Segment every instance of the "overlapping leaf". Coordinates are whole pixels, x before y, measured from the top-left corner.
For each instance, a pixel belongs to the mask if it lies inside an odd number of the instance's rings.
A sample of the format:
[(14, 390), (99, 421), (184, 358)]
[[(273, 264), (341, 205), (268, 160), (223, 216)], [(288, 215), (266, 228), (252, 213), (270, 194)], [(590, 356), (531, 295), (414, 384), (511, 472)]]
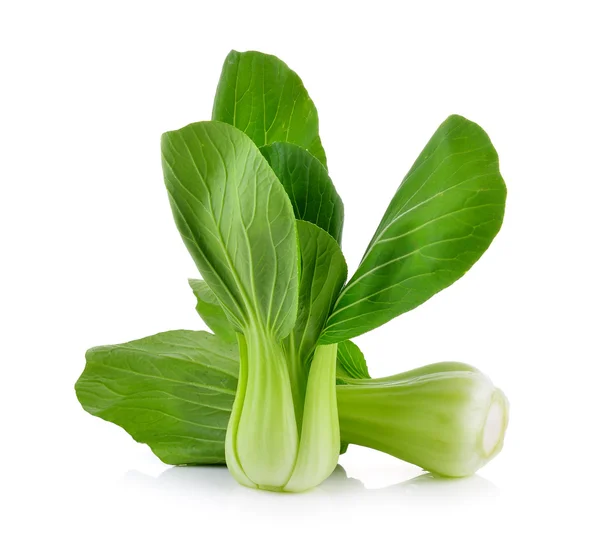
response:
[(289, 198), (270, 167), (256, 146), (244, 133), (228, 124), (217, 122), (201, 122), (164, 134), (162, 139), (163, 171), (175, 220), (184, 241), (203, 277), (219, 300), (235, 328), (242, 330), (253, 321), (281, 338), (289, 334), (295, 322), (297, 305), (298, 263), (295, 219)]
[(341, 243), (344, 213), (343, 203), (322, 163), (306, 150), (298, 146), (288, 143), (276, 143), (260, 148), (262, 152), (290, 197), (296, 218), (313, 223), (328, 232), (337, 242)]
[(326, 167), (326, 158), (319, 135), (319, 128), (317, 111), (299, 76), (283, 62), (274, 56), (252, 51), (246, 52), (232, 51), (226, 58), (215, 97), (212, 119), (233, 125), (248, 135), (259, 147), (276, 142), (286, 142), (298, 145), (312, 153)]

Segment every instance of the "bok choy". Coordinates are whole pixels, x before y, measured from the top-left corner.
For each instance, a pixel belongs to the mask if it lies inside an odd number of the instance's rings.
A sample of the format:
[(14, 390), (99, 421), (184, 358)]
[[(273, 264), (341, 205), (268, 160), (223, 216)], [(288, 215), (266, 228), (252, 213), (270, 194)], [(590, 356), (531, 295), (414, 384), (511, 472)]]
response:
[(448, 362), (381, 379), (369, 379), (365, 358), (351, 339), (417, 306), (461, 277), (486, 250), (502, 224), (506, 192), (494, 147), (481, 127), (459, 116), (450, 116), (437, 130), (397, 190), (356, 271), (347, 281), (347, 266), (340, 246), (344, 217), (343, 204), (328, 173), (316, 109), (299, 77), (277, 58), (255, 52), (232, 52), (225, 61), (213, 108), (213, 120), (196, 123), (162, 135), (162, 158), (165, 184), (177, 228), (203, 279), (189, 280), (197, 300), (197, 311), (215, 334), (199, 331), (172, 331), (120, 345), (89, 349), (86, 367), (75, 388), (85, 410), (121, 426), (138, 441), (147, 443), (164, 462), (177, 464), (226, 463), (234, 478), (245, 486), (276, 491), (304, 491), (328, 478), (347, 442), (376, 448), (444, 476), (470, 475), (500, 451), (508, 419), (508, 402), (485, 375), (465, 364)]

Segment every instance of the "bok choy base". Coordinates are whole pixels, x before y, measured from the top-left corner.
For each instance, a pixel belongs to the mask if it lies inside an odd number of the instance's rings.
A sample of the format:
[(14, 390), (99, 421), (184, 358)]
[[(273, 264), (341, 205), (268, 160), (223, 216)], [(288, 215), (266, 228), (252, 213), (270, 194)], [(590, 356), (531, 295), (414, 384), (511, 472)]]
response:
[[(170, 331), (121, 345), (94, 348), (88, 351), (86, 368), (76, 385), (77, 397), (88, 412), (122, 427), (136, 440), (147, 444), (164, 463), (178, 465), (225, 464), (225, 436), (238, 383), (238, 347), (204, 331)], [(337, 408), (339, 413), (341, 441), (373, 448), (410, 462), (439, 475), (454, 477), (470, 475), (500, 452), (508, 420), (508, 404), (503, 394), (480, 372), (468, 365), (454, 362), (444, 362), (380, 379), (355, 378), (338, 362)]]

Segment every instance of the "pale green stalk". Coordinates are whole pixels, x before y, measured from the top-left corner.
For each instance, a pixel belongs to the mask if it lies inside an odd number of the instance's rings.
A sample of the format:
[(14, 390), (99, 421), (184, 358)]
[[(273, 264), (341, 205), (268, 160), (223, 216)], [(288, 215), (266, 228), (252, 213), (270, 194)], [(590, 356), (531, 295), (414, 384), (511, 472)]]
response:
[[(254, 328), (239, 336), (240, 356), (240, 379), (226, 437), (226, 458), (229, 469), (238, 482), (246, 486), (275, 491), (298, 492), (314, 487), (328, 477), (335, 468), (339, 455), (340, 434), (335, 391), (335, 379), (337, 344), (317, 347), (309, 371), (305, 394), (299, 395), (293, 393), (294, 380), (290, 379), (290, 368), (281, 343), (267, 333)], [(302, 398), (304, 405), (302, 410), (295, 409), (294, 398)], [(295, 413), (303, 414), (301, 422), (297, 422)]]
[(363, 380), (347, 379), (348, 385), (337, 385), (337, 397), (341, 430), (344, 441), (369, 447), (385, 452), (443, 476), (456, 477), (471, 475), (501, 451), (508, 421), (509, 407), (506, 397), (487, 377), (471, 366), (456, 362), (444, 362), (430, 365), (402, 374), (381, 379)]

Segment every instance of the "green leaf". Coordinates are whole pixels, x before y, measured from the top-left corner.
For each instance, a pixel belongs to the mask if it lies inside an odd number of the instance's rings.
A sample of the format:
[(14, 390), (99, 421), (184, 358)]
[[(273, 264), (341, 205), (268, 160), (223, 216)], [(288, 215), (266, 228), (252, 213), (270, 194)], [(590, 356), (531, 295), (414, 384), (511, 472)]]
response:
[(333, 304), (347, 277), (347, 266), (342, 252), (337, 242), (327, 233), (312, 223), (298, 220), (297, 223), (302, 265), (299, 293), (299, 307), (297, 319), (292, 334), (294, 338), (295, 349), (299, 354), (303, 364), (309, 362)]
[(498, 156), (486, 133), (476, 124), (459, 116), (451, 116), (437, 130), (403, 181), (384, 216), (356, 272), (340, 294), (321, 339), (321, 343), (335, 343), (360, 335), (419, 305), (461, 277), (483, 254), (500, 228), (504, 212), (506, 188), (499, 171)]
[(364, 356), (359, 347), (353, 342), (347, 340), (338, 344), (337, 361), (337, 383), (342, 384), (353, 379), (370, 379), (367, 364)]
[(289, 198), (270, 167), (254, 143), (241, 131), (227, 124), (218, 122), (201, 122), (164, 134), (162, 138), (163, 171), (176, 224), (185, 243), (203, 277), (220, 302), (234, 328), (242, 330), (251, 325), (259, 325), (279, 339), (288, 335), (294, 325), (297, 310), (298, 262), (295, 218)]
[(223, 340), (227, 342), (236, 342), (236, 334), (228, 320), (226, 315), (214, 294), (206, 282), (199, 279), (189, 279), (188, 281), (197, 300), (196, 311), (212, 331)]
[(146, 443), (163, 462), (171, 464), (202, 464), (223, 463), (225, 458), (224, 447), (226, 430), (236, 389), (239, 363), (237, 345), (227, 343), (205, 331), (170, 331), (123, 344), (93, 348), (86, 353), (86, 366), (75, 386), (77, 396), (84, 409), (91, 414), (121, 426), (138, 442)]
[(298, 316), (293, 331), (284, 343), (289, 361), (290, 374), (293, 384), (292, 389), (295, 395), (295, 406), (297, 406), (297, 421), (301, 421), (301, 412), (303, 405), (303, 398), (306, 388), (309, 365), (318, 340), (334, 302), (347, 277), (347, 265), (338, 243), (326, 232), (312, 223), (298, 220), (297, 225), (301, 257), (301, 275), (299, 291), (299, 303)]
[(261, 148), (262, 153), (268, 161), (290, 198), (297, 219), (311, 222), (328, 232), (339, 244), (341, 241), (344, 213), (343, 203), (334, 186), (323, 164), (309, 152), (301, 147), (288, 143), (278, 142)]
[(216, 93), (213, 109), (213, 120), (229, 123), (246, 133), (259, 147), (276, 142), (289, 142), (305, 148), (326, 166), (326, 159), (319, 135), (318, 117), (315, 105), (309, 96), (299, 76), (282, 61), (274, 56), (252, 51), (242, 53), (233, 51), (226, 57)]

